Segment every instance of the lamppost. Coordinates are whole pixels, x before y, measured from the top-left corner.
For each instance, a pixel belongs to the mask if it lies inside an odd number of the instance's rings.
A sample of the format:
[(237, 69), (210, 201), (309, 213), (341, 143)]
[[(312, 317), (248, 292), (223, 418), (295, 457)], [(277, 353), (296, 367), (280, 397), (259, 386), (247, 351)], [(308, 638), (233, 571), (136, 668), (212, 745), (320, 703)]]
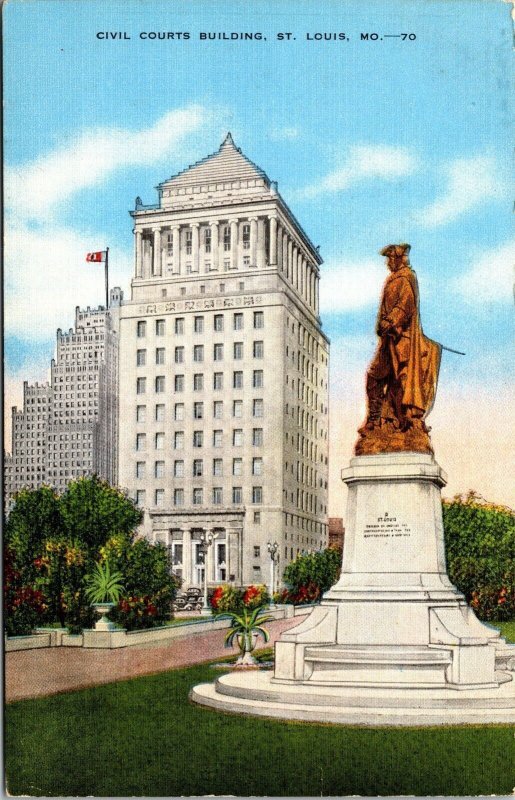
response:
[(203, 555), (203, 562), (204, 568), (203, 572), (204, 582), (204, 594), (202, 612), (203, 615), (210, 613), (210, 608), (208, 602), (208, 591), (207, 558), (209, 549), (218, 535), (210, 531), (202, 531), (200, 534), (200, 549)]
[(273, 596), (275, 589), (275, 565), (279, 560), (279, 545), (275, 540), (272, 544), (270, 541), (267, 544), (267, 548), (270, 558), (271, 562), (270, 567), (270, 602), (273, 606)]

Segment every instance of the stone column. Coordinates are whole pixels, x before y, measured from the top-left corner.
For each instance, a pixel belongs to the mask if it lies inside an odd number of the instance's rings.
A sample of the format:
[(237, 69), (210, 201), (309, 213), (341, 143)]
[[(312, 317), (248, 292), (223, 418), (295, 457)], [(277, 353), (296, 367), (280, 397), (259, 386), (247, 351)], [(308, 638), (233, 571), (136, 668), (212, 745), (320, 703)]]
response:
[(277, 218), (272, 215), (269, 219), (270, 228), (269, 229), (269, 265), (277, 265)]
[(283, 273), (288, 274), (288, 237), (286, 231), (283, 231), (282, 244), (282, 269)]
[(155, 276), (161, 276), (161, 228), (153, 228), (153, 267), (152, 274)]
[(183, 546), (183, 587), (185, 590), (191, 586), (193, 582), (192, 567), (192, 552), (191, 529), (183, 530), (182, 532), (183, 536), (182, 538)]
[(135, 278), (141, 278), (142, 276), (143, 263), (142, 262), (142, 231), (137, 229), (135, 231)]
[(211, 261), (213, 270), (217, 270), (219, 265), (219, 232), (218, 221), (209, 223), (211, 230)]
[(199, 223), (191, 223), (192, 235), (192, 272), (199, 273)]
[(304, 297), (305, 291), (305, 262), (303, 254), (299, 254), (299, 292), (302, 297)]
[(238, 220), (230, 220), (231, 242), (231, 249), (230, 253), (231, 263), (231, 269), (238, 269), (238, 254), (239, 250), (238, 231)]
[(318, 315), (319, 311), (319, 276), (315, 274), (315, 311)]
[(264, 222), (264, 218), (258, 218), (257, 225), (257, 254), (256, 263), (258, 267), (264, 267), (265, 263), (265, 239)]
[(291, 283), (293, 283), (293, 244), (292, 240), (288, 236), (288, 241), (287, 246), (288, 250), (287, 257), (287, 276)]
[(242, 561), (241, 546), (241, 529), (226, 529), (227, 543), (227, 571), (229, 580), (231, 579), (231, 575), (234, 575), (233, 582), (240, 585), (242, 581), (241, 566)]
[(256, 266), (257, 246), (257, 217), (251, 217), (249, 221), (250, 221), (250, 260), (251, 266)]
[(292, 252), (292, 283), (295, 289), (299, 288), (298, 287), (298, 258), (299, 254), (298, 249), (294, 244)]
[(173, 273), (180, 273), (181, 268), (180, 261), (180, 228), (177, 224), (172, 227), (172, 236), (173, 258)]
[(282, 261), (283, 250), (282, 247), (282, 227), (278, 222), (277, 227), (277, 240), (276, 253), (277, 253), (276, 257), (277, 261), (278, 271), (282, 271), (283, 264)]

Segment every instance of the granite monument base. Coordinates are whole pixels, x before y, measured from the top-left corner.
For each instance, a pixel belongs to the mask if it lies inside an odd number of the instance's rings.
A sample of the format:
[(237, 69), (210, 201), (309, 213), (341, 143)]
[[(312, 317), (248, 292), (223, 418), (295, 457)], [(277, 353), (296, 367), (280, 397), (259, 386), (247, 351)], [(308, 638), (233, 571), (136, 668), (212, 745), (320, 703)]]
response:
[(284, 633), (275, 646), (275, 673), (229, 674), (210, 684), (195, 687), (191, 695), (193, 701), (229, 711), (293, 719), (373, 725), (421, 725), (515, 721), (515, 684), (510, 673), (515, 667), (515, 647), (506, 644), (497, 630), (481, 622), (467, 605), (464, 597), (450, 582), (446, 572), (440, 490), (446, 483), (444, 474), (431, 455), (416, 453), (390, 453), (355, 457), (341, 476), (349, 488), (343, 562), (340, 580), (324, 596), (320, 605), (298, 626)]

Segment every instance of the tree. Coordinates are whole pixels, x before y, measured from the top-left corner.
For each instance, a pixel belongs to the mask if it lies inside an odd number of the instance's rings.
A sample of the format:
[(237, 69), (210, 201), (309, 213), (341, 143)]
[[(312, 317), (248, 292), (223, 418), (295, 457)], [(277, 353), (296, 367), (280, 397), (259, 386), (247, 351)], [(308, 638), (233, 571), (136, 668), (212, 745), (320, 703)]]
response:
[(90, 550), (96, 551), (112, 536), (117, 533), (132, 535), (142, 519), (142, 513), (127, 496), (96, 476), (73, 480), (59, 499), (59, 505), (64, 530), (71, 540), (79, 540)]
[(465, 595), (468, 602), (482, 619), (511, 619), (515, 614), (515, 514), (510, 508), (489, 503), (473, 491), (463, 496), (457, 495), (450, 501), (443, 501), (443, 517), (448, 573), (451, 580)]
[(45, 540), (59, 536), (62, 532), (62, 523), (59, 505), (59, 498), (53, 489), (46, 485), (34, 490), (24, 489), (17, 493), (15, 497), (15, 504), (11, 511), (5, 527), (4, 542), (11, 549), (13, 561), (26, 582), (33, 579), (35, 574), (34, 559), (42, 554)]
[(326, 549), (307, 554), (301, 554), (286, 567), (283, 578), (287, 588), (281, 599), (284, 601), (298, 604), (317, 601), (338, 579), (341, 568), (341, 550), (330, 547)]

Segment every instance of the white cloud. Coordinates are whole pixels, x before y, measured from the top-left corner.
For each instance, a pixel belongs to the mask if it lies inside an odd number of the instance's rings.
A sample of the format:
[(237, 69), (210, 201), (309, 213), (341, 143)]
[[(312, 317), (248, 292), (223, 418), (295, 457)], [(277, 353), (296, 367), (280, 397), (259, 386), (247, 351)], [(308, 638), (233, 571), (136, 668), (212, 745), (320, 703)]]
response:
[(300, 132), (298, 128), (294, 126), (287, 126), (272, 130), (270, 134), (270, 138), (278, 141), (282, 140), (291, 141), (298, 138), (300, 134)]
[(334, 313), (350, 311), (378, 304), (382, 285), (386, 276), (384, 267), (379, 258), (377, 261), (351, 262), (343, 262), (333, 265), (322, 265), (322, 277), (320, 283), (320, 303), (321, 313)]
[(486, 303), (512, 300), (515, 276), (514, 272), (515, 260), (515, 239), (502, 245), (495, 249), (484, 251), (476, 257), (471, 269), (456, 278), (454, 282), (454, 288), (469, 302), (483, 307)]
[(479, 156), (458, 159), (448, 164), (443, 168), (446, 184), (444, 191), (434, 202), (414, 215), (415, 221), (426, 227), (436, 227), (453, 221), (463, 214), (468, 212), (491, 200), (500, 199), (505, 195), (504, 182), (499, 175), (495, 160), (487, 156)]
[(184, 139), (211, 119), (212, 113), (197, 104), (186, 108), (169, 111), (150, 127), (139, 131), (133, 131), (116, 128), (104, 128), (83, 132), (59, 148), (26, 165), (6, 170), (6, 194), (8, 209), (27, 219), (48, 219), (56, 208), (70, 197), (82, 189), (97, 185), (109, 178), (112, 172), (120, 167), (151, 164), (171, 155)]
[(419, 163), (417, 157), (411, 152), (405, 148), (385, 145), (354, 145), (349, 148), (348, 153), (341, 166), (330, 173), (316, 183), (306, 187), (299, 192), (299, 197), (312, 198), (324, 194), (330, 194), (339, 192), (363, 180), (374, 179), (390, 181), (409, 176), (418, 169)]

